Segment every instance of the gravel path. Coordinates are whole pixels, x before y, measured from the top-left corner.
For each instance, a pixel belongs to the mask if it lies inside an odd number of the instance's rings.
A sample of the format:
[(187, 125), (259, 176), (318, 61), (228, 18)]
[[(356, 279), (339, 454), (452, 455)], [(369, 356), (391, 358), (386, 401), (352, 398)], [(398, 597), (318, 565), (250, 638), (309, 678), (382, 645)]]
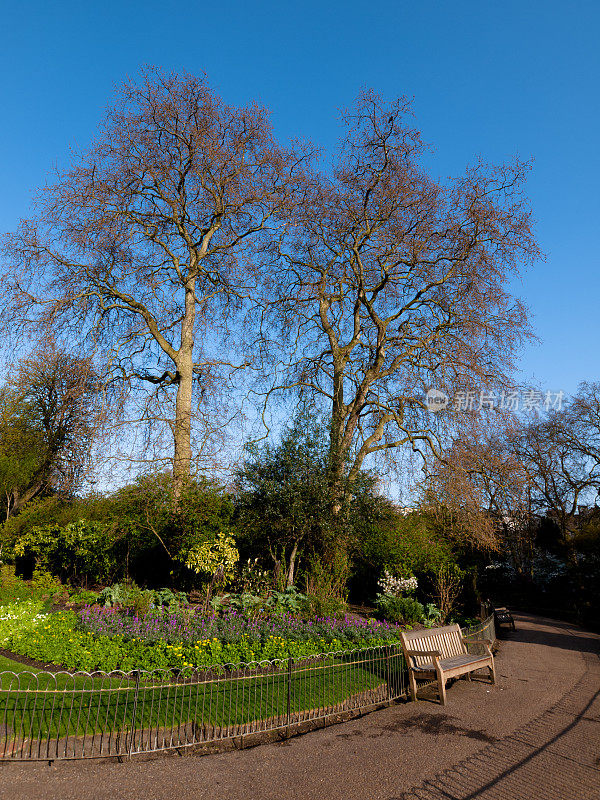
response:
[(206, 800), (380, 800), (600, 800), (600, 637), (561, 622), (522, 616), (517, 618), (517, 631), (507, 633), (497, 658), (498, 685), (494, 686), (479, 680), (457, 682), (449, 688), (446, 708), (429, 701), (401, 704), (284, 742), (208, 756), (162, 757), (148, 761), (140, 759), (121, 764), (100, 762), (43, 764), (0, 764), (0, 799), (8, 800)]

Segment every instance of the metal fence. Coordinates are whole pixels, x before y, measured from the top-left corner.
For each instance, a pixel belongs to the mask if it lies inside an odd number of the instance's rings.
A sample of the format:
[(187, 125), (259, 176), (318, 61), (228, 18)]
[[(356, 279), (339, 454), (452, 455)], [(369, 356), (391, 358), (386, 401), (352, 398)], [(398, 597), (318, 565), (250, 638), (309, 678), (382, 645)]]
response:
[[(0, 672), (0, 760), (36, 761), (43, 760), (118, 757), (212, 744), (235, 739), (242, 744), (249, 739), (279, 732), (282, 736), (390, 702), (406, 695), (406, 669), (400, 645), (330, 653), (304, 658), (229, 665), (221, 668), (122, 672)], [(495, 638), (493, 616), (479, 626), (463, 631), (467, 638)]]
[(495, 643), (496, 641), (495, 618), (492, 612), (486, 619), (479, 624), (462, 630), (463, 636), (467, 639), (475, 641), (485, 639)]

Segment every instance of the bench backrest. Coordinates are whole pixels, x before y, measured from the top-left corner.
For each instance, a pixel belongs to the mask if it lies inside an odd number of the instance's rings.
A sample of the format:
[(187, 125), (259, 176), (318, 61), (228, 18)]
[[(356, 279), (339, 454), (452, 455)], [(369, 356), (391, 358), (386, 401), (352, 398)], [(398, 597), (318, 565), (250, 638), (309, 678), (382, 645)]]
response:
[[(405, 650), (422, 651), (438, 650), (442, 659), (466, 653), (466, 647), (463, 641), (461, 630), (458, 624), (448, 626), (426, 629), (402, 631), (401, 636)], [(422, 659), (418, 657), (414, 658), (415, 666), (421, 666), (432, 661), (431, 657), (424, 656)]]

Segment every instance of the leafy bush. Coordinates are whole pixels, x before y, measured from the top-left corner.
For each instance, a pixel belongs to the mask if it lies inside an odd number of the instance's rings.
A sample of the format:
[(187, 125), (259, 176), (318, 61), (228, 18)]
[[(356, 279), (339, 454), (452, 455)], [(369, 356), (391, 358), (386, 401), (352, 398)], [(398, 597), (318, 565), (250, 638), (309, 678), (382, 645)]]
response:
[(329, 561), (322, 558), (313, 558), (309, 563), (305, 584), (305, 592), (311, 602), (322, 607), (335, 607), (345, 610), (347, 597), (347, 584), (349, 573), (349, 563), (345, 554), (337, 551)]
[(35, 569), (29, 583), (32, 596), (42, 598), (48, 598), (55, 602), (68, 600), (69, 594), (67, 587), (63, 586), (59, 580), (48, 571), (41, 569)]
[(82, 519), (62, 527), (57, 524), (33, 527), (30, 531), (23, 533), (14, 545), (14, 555), (20, 560), (21, 564), (29, 562), (35, 569), (41, 569), (61, 578), (65, 582), (91, 581), (95, 583), (109, 580), (114, 561), (111, 552), (111, 541), (105, 526), (100, 523), (87, 521)]
[(145, 590), (139, 587), (135, 583), (131, 583), (116, 584), (104, 588), (97, 598), (98, 603), (106, 607), (119, 607), (137, 614), (143, 614), (148, 612), (153, 606), (154, 594), (151, 590)]
[(215, 612), (232, 609), (248, 616), (255, 616), (259, 614), (275, 615), (287, 613), (296, 614), (306, 609), (307, 597), (292, 586), (281, 592), (272, 591), (267, 595), (262, 597), (248, 592), (244, 592), (237, 594), (227, 594), (213, 598), (210, 604)]
[(420, 623), (424, 621), (425, 617), (425, 609), (423, 605), (415, 599), (411, 597), (396, 597), (396, 596), (380, 594), (377, 598), (377, 602), (378, 616), (397, 624), (406, 623), (404, 624)]
[[(122, 581), (130, 577), (140, 583), (160, 587), (174, 578), (182, 585), (192, 577), (181, 559), (191, 548), (213, 539), (219, 531), (230, 531), (233, 505), (228, 494), (211, 481), (202, 479), (191, 480), (184, 489), (178, 507), (173, 502), (172, 476), (163, 474), (141, 476), (133, 483), (108, 496), (95, 493), (85, 498), (64, 499), (53, 497), (32, 501), (18, 514), (0, 526), (0, 544), (4, 560), (14, 560), (13, 548), (16, 542), (31, 533), (34, 528), (53, 528), (58, 531), (86, 520), (88, 526), (95, 526), (103, 541), (91, 547), (92, 557), (78, 564), (75, 574), (69, 574), (68, 561), (58, 572), (50, 564), (38, 562), (40, 566), (57, 575), (64, 581), (80, 585), (94, 585)], [(29, 576), (35, 565), (34, 553), (19, 559), (24, 576)]]
[(92, 602), (96, 602), (105, 607), (118, 607), (139, 614), (145, 614), (153, 608), (175, 608), (187, 604), (187, 595), (182, 592), (173, 592), (169, 587), (156, 590), (147, 590), (143, 589), (132, 582), (125, 582), (106, 587), (98, 595), (94, 595)]
[(0, 568), (0, 604), (19, 600), (23, 600), (31, 598), (31, 590), (28, 584), (16, 575), (14, 565), (4, 564)]
[(326, 431), (319, 418), (304, 409), (283, 432), (280, 444), (247, 445), (245, 463), (237, 475), (236, 520), (240, 542), (245, 554), (253, 556), (271, 554), (275, 569), (275, 587), (281, 591), (297, 581), (298, 564), (322, 553), (324, 542), (331, 537), (330, 491), (327, 464), (328, 452)]
[(99, 522), (107, 519), (110, 515), (111, 500), (98, 494), (83, 498), (72, 498), (68, 500), (56, 495), (36, 499), (27, 504), (19, 514), (11, 517), (0, 527), (0, 541), (6, 549), (7, 554), (12, 557), (12, 548), (17, 540), (26, 533), (36, 527), (42, 527), (53, 525), (63, 528), (68, 524), (83, 519)]
[(302, 594), (293, 586), (286, 588), (283, 592), (272, 591), (266, 602), (266, 607), (273, 613), (278, 613), (285, 612), (294, 614), (300, 612), (303, 607), (306, 600), (306, 595)]
[(435, 626), (439, 623), (441, 616), (441, 612), (439, 608), (432, 603), (427, 603), (425, 606), (425, 615), (423, 621), (424, 627), (430, 628)]
[(183, 605), (187, 605), (188, 601), (187, 595), (183, 592), (174, 592), (168, 588), (163, 588), (161, 589), (153, 590), (153, 606), (160, 607), (175, 608)]
[(87, 605), (95, 603), (98, 597), (97, 592), (90, 590), (82, 589), (71, 593), (69, 598), (70, 602), (79, 605)]
[(101, 605), (107, 607), (112, 607), (124, 602), (126, 596), (125, 591), (125, 587), (122, 585), (117, 583), (106, 587), (97, 595), (97, 602)]
[(370, 522), (357, 528), (357, 537), (355, 542), (352, 586), (354, 595), (366, 599), (372, 599), (380, 589), (377, 585), (379, 578), (385, 570), (396, 575), (405, 576), (418, 576), (420, 584), (441, 565), (454, 559), (451, 543), (445, 539), (424, 514), (416, 512), (405, 515), (401, 514), (391, 505), (381, 500), (374, 506)]
[(302, 605), (302, 611), (306, 616), (327, 617), (337, 617), (344, 614), (348, 604), (342, 599), (335, 597), (324, 597), (320, 595), (310, 594), (305, 594), (305, 599)]
[(35, 570), (31, 580), (26, 581), (16, 575), (14, 565), (3, 565), (0, 570), (0, 604), (9, 602), (30, 600), (35, 601), (65, 601), (68, 597), (68, 588), (60, 583), (57, 579), (48, 572), (43, 570)]
[(220, 531), (213, 539), (194, 546), (185, 555), (185, 566), (197, 574), (202, 575), (209, 579), (220, 570), (223, 576), (223, 581), (226, 583), (232, 580), (235, 574), (235, 569), (239, 559), (239, 552), (232, 536), (226, 532)]
[(134, 483), (119, 490), (111, 497), (110, 524), (131, 577), (145, 584), (161, 586), (174, 577), (180, 585), (188, 585), (193, 575), (184, 564), (189, 553), (207, 542), (213, 542), (219, 532), (229, 532), (232, 507), (229, 495), (214, 483), (204, 479), (190, 480), (183, 489), (179, 503), (174, 503), (172, 476), (168, 474), (140, 476)]

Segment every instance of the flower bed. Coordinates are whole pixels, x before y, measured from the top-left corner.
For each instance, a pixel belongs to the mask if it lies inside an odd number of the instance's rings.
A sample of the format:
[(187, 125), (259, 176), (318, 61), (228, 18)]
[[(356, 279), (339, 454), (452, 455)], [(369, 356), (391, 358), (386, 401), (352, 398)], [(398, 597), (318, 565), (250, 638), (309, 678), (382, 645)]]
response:
[(4, 646), (21, 655), (78, 670), (122, 670), (213, 666), (292, 657), (301, 658), (325, 652), (382, 646), (399, 640), (398, 627), (387, 623), (350, 617), (303, 620), (287, 615), (250, 619), (233, 611), (223, 616), (205, 615), (187, 608), (172, 612), (154, 611), (142, 616), (132, 616), (114, 609), (87, 607), (78, 614), (68, 611), (43, 616), (31, 626), (13, 631), (7, 636)]
[(6, 647), (8, 642), (16, 635), (34, 630), (40, 626), (45, 620), (47, 615), (42, 612), (42, 603), (34, 601), (17, 601), (0, 606), (0, 647)]

